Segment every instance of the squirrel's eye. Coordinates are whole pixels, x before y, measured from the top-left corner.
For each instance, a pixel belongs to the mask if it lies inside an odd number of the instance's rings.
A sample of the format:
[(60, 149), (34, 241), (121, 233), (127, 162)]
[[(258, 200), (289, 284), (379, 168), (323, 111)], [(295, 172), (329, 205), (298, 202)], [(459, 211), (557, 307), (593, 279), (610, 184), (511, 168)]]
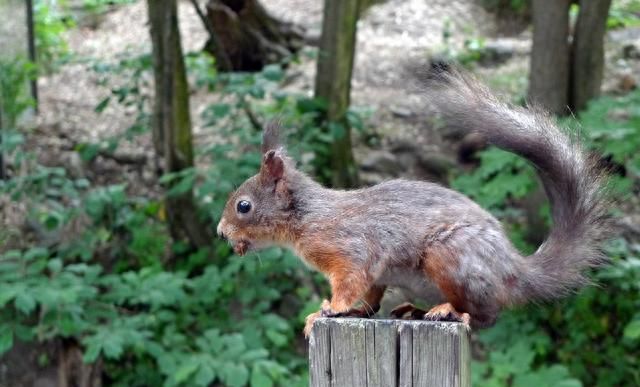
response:
[(245, 200), (242, 200), (238, 202), (237, 207), (237, 211), (240, 213), (248, 213), (251, 209), (251, 204), (249, 201)]

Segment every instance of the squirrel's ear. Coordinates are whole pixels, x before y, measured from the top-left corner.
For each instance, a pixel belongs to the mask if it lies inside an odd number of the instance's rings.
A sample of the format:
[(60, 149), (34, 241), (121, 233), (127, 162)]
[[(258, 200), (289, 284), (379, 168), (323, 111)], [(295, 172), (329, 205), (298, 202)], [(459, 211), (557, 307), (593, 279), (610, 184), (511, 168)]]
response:
[(263, 181), (266, 182), (277, 182), (283, 178), (284, 172), (284, 161), (282, 155), (279, 151), (273, 150), (269, 150), (264, 154), (263, 159), (262, 165), (260, 173)]
[(266, 126), (263, 132), (262, 147), (262, 152), (265, 156), (268, 151), (275, 150), (282, 148), (279, 132), (280, 132), (280, 123), (275, 120), (271, 120)]

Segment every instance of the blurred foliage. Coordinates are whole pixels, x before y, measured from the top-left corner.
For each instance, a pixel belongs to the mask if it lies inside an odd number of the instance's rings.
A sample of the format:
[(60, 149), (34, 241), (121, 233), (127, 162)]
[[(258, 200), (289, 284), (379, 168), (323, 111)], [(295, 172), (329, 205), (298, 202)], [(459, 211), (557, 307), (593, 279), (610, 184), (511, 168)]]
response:
[(607, 28), (612, 29), (630, 27), (636, 27), (640, 26), (640, 0), (614, 0), (609, 11), (609, 14), (607, 22)]
[[(640, 26), (640, 0), (613, 0), (610, 7), (607, 22), (607, 29), (613, 29)], [(487, 10), (495, 13), (500, 17), (506, 19), (515, 17), (525, 20), (528, 18), (531, 11), (531, 0), (479, 0), (479, 3)], [(572, 22), (575, 22), (579, 9), (579, 5), (575, 2), (571, 7), (570, 13)]]
[[(474, 381), (484, 386), (528, 386), (532, 385), (557, 386), (634, 386), (640, 384), (640, 279), (640, 244), (622, 239), (611, 241), (606, 250), (613, 262), (593, 274), (598, 285), (585, 288), (577, 295), (554, 305), (534, 306), (503, 313), (495, 327), (478, 334), (487, 352), (483, 360), (474, 364)], [(621, 97), (604, 97), (592, 102), (587, 110), (579, 115), (579, 124), (573, 119), (565, 119), (561, 124), (569, 127), (615, 166), (611, 181), (612, 193), (621, 200), (638, 191), (640, 179), (638, 156), (640, 136), (640, 90)], [(533, 168), (517, 156), (495, 148), (489, 148), (479, 154), (480, 165), (473, 172), (460, 175), (453, 179), (452, 186), (468, 195), (502, 219), (513, 241), (521, 250), (531, 253), (535, 247), (525, 244), (522, 233), (524, 225), (523, 213), (514, 205), (514, 201), (533, 192), (538, 185)], [(548, 205), (543, 212), (549, 217)]]
[(38, 63), (42, 72), (47, 73), (54, 71), (59, 65), (69, 59), (70, 53), (68, 45), (64, 35), (67, 30), (75, 25), (74, 21), (69, 17), (66, 6), (66, 1), (59, 2), (48, 0), (34, 0), (34, 34), (36, 49)]
[(465, 37), (462, 47), (457, 47), (453, 42), (453, 26), (451, 20), (447, 19), (444, 23), (442, 35), (443, 44), (441, 48), (436, 51), (435, 57), (440, 60), (447, 62), (452, 62), (457, 63), (467, 68), (471, 68), (477, 63), (486, 58), (485, 43), (485, 39), (481, 37)]
[(2, 115), (2, 129), (11, 130), (16, 130), (16, 124), (21, 114), (29, 107), (34, 105), (33, 97), (32, 99), (28, 82), (36, 78), (36, 66), (30, 61), (25, 58), (20, 57), (16, 57), (12, 59), (0, 59), (0, 112)]

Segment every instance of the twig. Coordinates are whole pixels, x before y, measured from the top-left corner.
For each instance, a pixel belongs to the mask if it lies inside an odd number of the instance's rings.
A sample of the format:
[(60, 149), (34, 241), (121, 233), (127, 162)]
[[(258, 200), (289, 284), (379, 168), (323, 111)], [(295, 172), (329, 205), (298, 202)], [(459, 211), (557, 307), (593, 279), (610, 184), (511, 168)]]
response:
[(246, 101), (243, 101), (243, 109), (248, 117), (250, 122), (256, 131), (261, 131), (263, 130), (263, 126), (259, 120), (255, 115)]

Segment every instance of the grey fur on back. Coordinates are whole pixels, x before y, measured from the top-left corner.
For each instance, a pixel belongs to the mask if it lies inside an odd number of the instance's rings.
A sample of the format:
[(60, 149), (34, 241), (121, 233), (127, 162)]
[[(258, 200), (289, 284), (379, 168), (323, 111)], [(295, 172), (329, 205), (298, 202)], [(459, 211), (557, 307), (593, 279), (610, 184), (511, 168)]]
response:
[(586, 153), (578, 139), (559, 128), (549, 115), (538, 109), (513, 106), (500, 101), (491, 92), (472, 77), (455, 71), (433, 74), (424, 82), (427, 99), (435, 105), (447, 125), (467, 131), (476, 131), (482, 133), (490, 143), (528, 159), (536, 168), (551, 203), (553, 226), (547, 239), (531, 257), (525, 257), (527, 270), (522, 297), (529, 299), (549, 299), (558, 297), (588, 282), (584, 275), (585, 269), (602, 263), (605, 258), (599, 247), (610, 231), (608, 212), (610, 202), (604, 191), (604, 176), (596, 166), (595, 160)]

